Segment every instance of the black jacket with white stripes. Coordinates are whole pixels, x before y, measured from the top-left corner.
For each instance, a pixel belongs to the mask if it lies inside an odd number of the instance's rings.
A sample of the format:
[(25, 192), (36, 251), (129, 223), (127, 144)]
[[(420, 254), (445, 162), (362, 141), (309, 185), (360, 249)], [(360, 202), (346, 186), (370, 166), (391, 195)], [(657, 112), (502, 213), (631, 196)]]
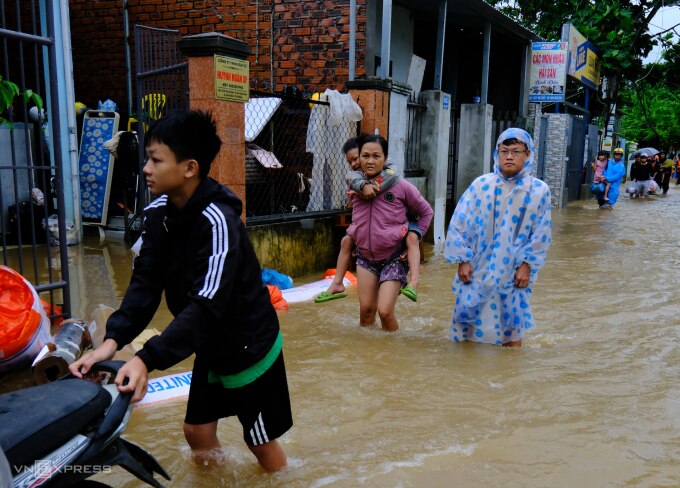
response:
[(150, 339), (137, 354), (149, 369), (166, 369), (194, 353), (216, 373), (223, 375), (240, 372), (263, 358), (271, 348), (279, 332), (279, 323), (266, 286), (262, 283), (260, 266), (241, 219), (242, 205), (237, 195), (208, 177), (201, 183), (184, 208), (178, 210), (164, 195), (151, 203), (144, 211), (141, 251), (135, 260), (132, 278), (119, 309), (108, 318), (106, 337), (116, 340), (119, 348), (129, 343), (148, 325), (157, 309), (164, 290), (167, 304), (174, 318), (161, 334)]

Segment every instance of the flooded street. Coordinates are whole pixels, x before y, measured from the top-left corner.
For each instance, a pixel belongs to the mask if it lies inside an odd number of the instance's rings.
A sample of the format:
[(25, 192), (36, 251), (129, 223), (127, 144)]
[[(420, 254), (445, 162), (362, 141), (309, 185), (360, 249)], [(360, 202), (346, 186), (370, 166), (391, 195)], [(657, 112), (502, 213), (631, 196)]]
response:
[[(668, 195), (632, 202), (624, 194), (613, 212), (597, 210), (594, 200), (573, 203), (566, 209), (553, 211), (553, 242), (546, 265), (534, 287), (532, 303), (537, 327), (526, 335), (522, 349), (505, 349), (490, 345), (454, 344), (447, 337), (453, 302), (451, 284), (456, 267), (427, 250), (417, 305), (400, 296), (396, 309), (402, 330), (394, 334), (359, 328), (356, 289), (350, 289), (350, 297), (321, 304), (301, 303), (280, 314), (295, 426), (281, 439), (291, 467), (274, 475), (263, 473), (242, 441), (241, 426), (235, 418), (222, 422), (218, 431), (228, 459), (217, 468), (192, 465), (181, 429), (185, 408), (185, 399), (136, 409), (124, 436), (151, 451), (174, 479), (168, 486), (187, 487), (241, 486), (332, 487), (413, 487), (680, 486), (680, 389), (676, 386), (680, 373), (680, 232), (676, 224), (680, 208), (680, 188), (672, 187)], [(117, 307), (129, 279), (131, 259), (122, 243), (86, 244), (73, 250), (73, 276), (79, 283), (74, 294), (74, 313), (83, 316), (99, 302)], [(141, 484), (118, 467), (112, 473), (96, 478), (116, 486), (135, 487)], [(189, 360), (153, 377), (190, 370), (193, 362)], [(150, 326), (161, 330), (170, 316), (164, 308)], [(319, 277), (293, 277), (297, 285)]]

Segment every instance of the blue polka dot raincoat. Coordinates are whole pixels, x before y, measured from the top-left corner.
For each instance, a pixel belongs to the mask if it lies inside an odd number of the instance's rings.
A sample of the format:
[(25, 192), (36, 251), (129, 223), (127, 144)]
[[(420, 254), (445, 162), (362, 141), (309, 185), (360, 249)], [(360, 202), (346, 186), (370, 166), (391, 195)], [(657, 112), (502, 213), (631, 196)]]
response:
[[(462, 195), (448, 227), (444, 256), (451, 262), (469, 262), (473, 269), (471, 283), (463, 284), (456, 274), (452, 288), (456, 298), (451, 327), (451, 339), (456, 342), (467, 340), (497, 344), (521, 340), (526, 330), (534, 326), (530, 301), (531, 287), (544, 263), (551, 240), (551, 197), (547, 184), (531, 175), (534, 155), (534, 144), (529, 134), (520, 129), (513, 128), (505, 131), (499, 136), (494, 153), (494, 172), (478, 177)], [(522, 170), (509, 179), (501, 173), (498, 161), (498, 149), (500, 142), (514, 137), (527, 144), (530, 154)], [(529, 263), (531, 270), (529, 286), (522, 289), (514, 286), (515, 271), (524, 262)]]

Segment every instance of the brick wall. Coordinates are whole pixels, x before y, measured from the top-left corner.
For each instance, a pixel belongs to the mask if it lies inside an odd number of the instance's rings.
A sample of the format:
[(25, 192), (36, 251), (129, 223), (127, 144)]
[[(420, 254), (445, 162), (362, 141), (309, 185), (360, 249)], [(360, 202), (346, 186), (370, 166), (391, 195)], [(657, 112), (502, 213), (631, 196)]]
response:
[[(251, 48), (251, 89), (271, 91), (272, 82), (277, 92), (285, 86), (294, 86), (307, 92), (319, 91), (328, 88), (343, 89), (349, 73), (349, 0), (323, 1), (258, 0), (128, 0), (132, 69), (134, 75), (134, 24), (140, 24), (152, 27), (176, 29), (183, 35), (211, 32), (218, 32), (245, 41)], [(98, 100), (109, 98), (117, 102), (122, 113), (126, 112), (127, 104), (125, 68), (124, 31), (122, 0), (70, 0), (70, 10), (76, 99), (91, 107), (96, 106)], [(364, 65), (366, 12), (366, 0), (357, 0), (356, 77), (365, 75)]]
[[(276, 85), (296, 85), (307, 91), (315, 91), (327, 88), (343, 89), (349, 74), (349, 0), (327, 1), (301, 1), (279, 0), (274, 2), (273, 23), (274, 67)], [(356, 77), (365, 75), (364, 63), (366, 12), (366, 0), (358, 0), (356, 43)]]

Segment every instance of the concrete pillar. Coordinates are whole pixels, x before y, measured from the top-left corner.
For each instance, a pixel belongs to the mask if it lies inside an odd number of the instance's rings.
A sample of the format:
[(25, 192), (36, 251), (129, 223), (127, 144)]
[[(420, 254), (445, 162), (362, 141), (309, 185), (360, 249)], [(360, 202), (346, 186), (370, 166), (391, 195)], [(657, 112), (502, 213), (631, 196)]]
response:
[(549, 186), (551, 193), (551, 206), (555, 208), (562, 208), (566, 206), (568, 201), (568, 193), (565, 187), (568, 163), (567, 156), (567, 149), (569, 122), (569, 114), (545, 114), (547, 121), (546, 134), (541, 134), (540, 112), (535, 126), (534, 139), (536, 155), (540, 152), (544, 152), (544, 170), (543, 179)]
[(190, 109), (210, 111), (216, 122), (218, 135), (222, 141), (222, 147), (211, 167), (210, 176), (229, 187), (242, 201), (244, 206), (242, 218), (245, 222), (246, 188), (245, 151), (245, 111), (244, 102), (227, 101), (215, 98), (215, 54), (245, 61), (251, 50), (245, 42), (217, 33), (206, 33), (184, 37), (177, 46), (188, 59), (189, 71)]
[(379, 134), (388, 138), (389, 122), (391, 83), (387, 80), (376, 80), (378, 79), (369, 80), (363, 79), (347, 82), (346, 86), (352, 97), (361, 108), (363, 113), (363, 118), (359, 124), (359, 132), (373, 134), (377, 128)]
[(461, 104), (458, 164), (456, 176), (456, 185), (454, 197), (456, 202), (476, 177), (488, 172), (488, 163), (491, 159), (492, 147), (495, 142), (491, 140), (492, 134), (492, 124), (493, 106), (489, 104)]
[(452, 99), (450, 95), (438, 90), (428, 90), (421, 93), (422, 100), (428, 107), (423, 116), (422, 131), (423, 135), (420, 166), (428, 176), (425, 196), (434, 210), (433, 227), (433, 235), (436, 252), (442, 252), (446, 237), (446, 198), (451, 110)]

